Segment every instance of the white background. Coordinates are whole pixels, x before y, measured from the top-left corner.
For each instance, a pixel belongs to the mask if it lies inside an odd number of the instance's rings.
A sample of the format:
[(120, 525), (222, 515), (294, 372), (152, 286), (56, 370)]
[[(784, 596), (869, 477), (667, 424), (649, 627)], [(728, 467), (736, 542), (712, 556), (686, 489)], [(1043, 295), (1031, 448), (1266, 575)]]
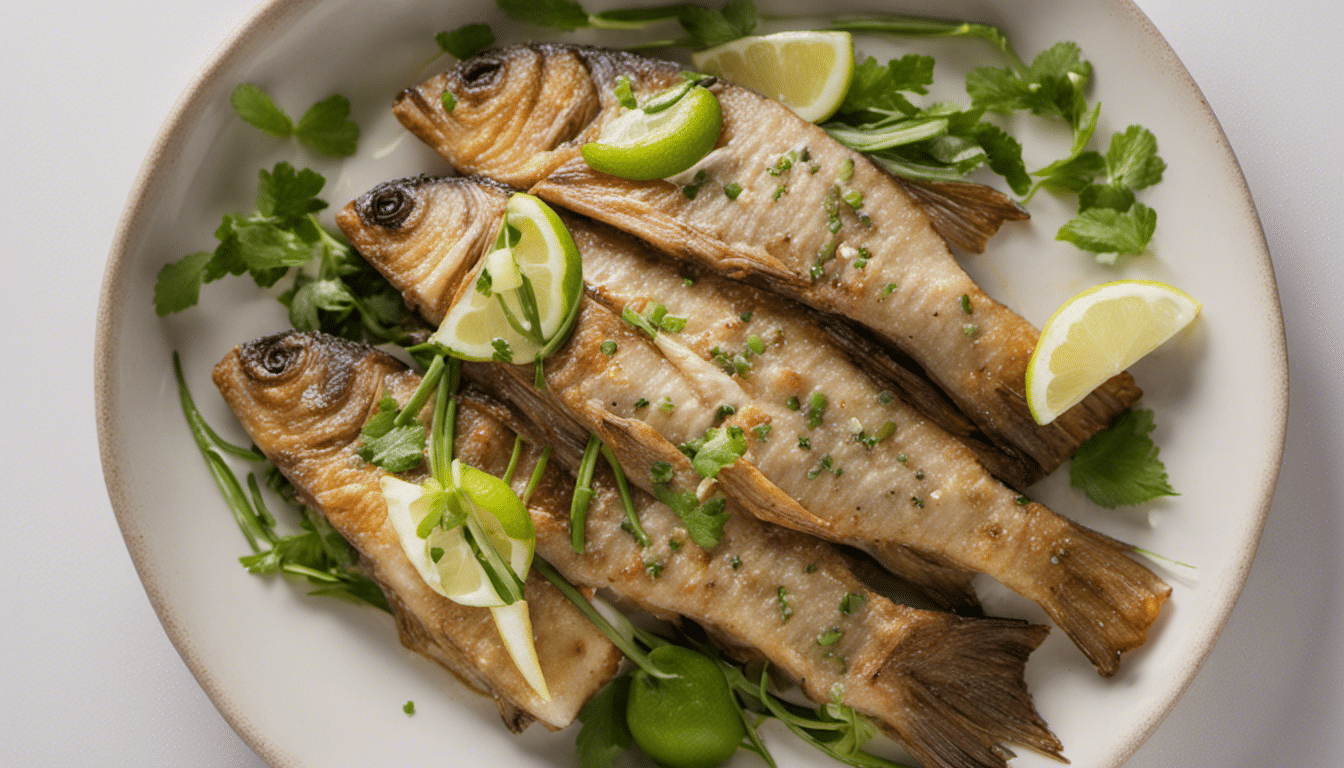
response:
[[(257, 0), (6, 1), (0, 33), (0, 220), (3, 225), (5, 364), (1, 385), (7, 496), (0, 556), (3, 578), (0, 641), (0, 766), (262, 766), (261, 762), (220, 717), (172, 648), (136, 577), (102, 484), (93, 410), (93, 331), (102, 269), (122, 207), (158, 128), (191, 78), (233, 28), (255, 8)], [(1342, 435), (1344, 423), (1344, 323), (1340, 320), (1344, 273), (1338, 240), (1344, 184), (1344, 105), (1338, 79), (1344, 72), (1344, 10), (1325, 0), (1138, 1), (1200, 84), (1243, 166), (1271, 248), (1286, 319), (1292, 387), (1288, 442), (1272, 514), (1247, 586), (1223, 636), (1190, 690), (1127, 768), (1333, 766), (1344, 751), (1344, 649), (1341, 596), (1344, 586)]]

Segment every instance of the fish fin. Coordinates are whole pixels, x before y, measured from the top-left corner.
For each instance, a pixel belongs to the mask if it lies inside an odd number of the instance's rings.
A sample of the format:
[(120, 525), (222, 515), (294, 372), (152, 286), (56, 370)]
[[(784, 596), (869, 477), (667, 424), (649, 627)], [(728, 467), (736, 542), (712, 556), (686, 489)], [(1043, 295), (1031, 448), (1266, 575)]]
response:
[(889, 648), (887, 657), (859, 660), (866, 690), (850, 690), (848, 697), (861, 712), (868, 696), (902, 702), (901, 717), (878, 720), (881, 727), (909, 750), (922, 764), (962, 768), (1004, 768), (1013, 754), (1006, 744), (1025, 745), (1063, 762), (1062, 745), (1036, 711), (1024, 679), (1024, 666), (1031, 652), (1045, 639), (1049, 628), (1011, 619), (958, 618), (949, 614), (927, 613), (924, 621)]
[(731, 465), (721, 468), (717, 478), (734, 504), (758, 519), (824, 538), (835, 539), (829, 522), (814, 515), (763, 475), (756, 467), (743, 459), (739, 459)]
[(1055, 516), (1051, 522), (1068, 527), (1063, 530), (1037, 536), (1038, 541), (1053, 542), (1041, 593), (1034, 598), (1106, 678), (1118, 671), (1121, 654), (1145, 644), (1148, 630), (1156, 619), (1171, 590), (1156, 574), (1129, 556), (1134, 550), (1133, 546)]
[(974, 572), (965, 569), (935, 561), (903, 545), (886, 542), (868, 547), (869, 553), (881, 563), (881, 567), (919, 587), (926, 597), (942, 608), (973, 616), (982, 615), (983, 611), (973, 587)]
[(970, 182), (908, 179), (892, 174), (899, 184), (918, 204), (928, 217), (935, 230), (949, 245), (974, 253), (983, 253), (990, 239), (1006, 221), (1028, 220), (1031, 215), (1010, 197), (992, 187)]
[(1048, 425), (1038, 425), (1030, 414), (1023, 390), (1000, 385), (995, 392), (1007, 404), (1005, 420), (997, 434), (989, 436), (996, 443), (1015, 446), (1030, 455), (1048, 472), (1052, 472), (1070, 458), (1082, 442), (1106, 428), (1117, 415), (1133, 405), (1142, 397), (1142, 391), (1128, 372), (1121, 372), (1096, 388), (1084, 400), (1067, 410)]
[(744, 280), (752, 277), (771, 285), (789, 286), (796, 289), (810, 285), (810, 278), (798, 273), (760, 247), (733, 246), (705, 233), (667, 210), (668, 198), (682, 197), (676, 186), (668, 181), (634, 182), (592, 171), (582, 159), (565, 165), (532, 187), (529, 192), (551, 203), (589, 217), (595, 217), (618, 229), (638, 232), (659, 251), (680, 258), (682, 253), (696, 253), (698, 261), (711, 260), (717, 271), (732, 279)]

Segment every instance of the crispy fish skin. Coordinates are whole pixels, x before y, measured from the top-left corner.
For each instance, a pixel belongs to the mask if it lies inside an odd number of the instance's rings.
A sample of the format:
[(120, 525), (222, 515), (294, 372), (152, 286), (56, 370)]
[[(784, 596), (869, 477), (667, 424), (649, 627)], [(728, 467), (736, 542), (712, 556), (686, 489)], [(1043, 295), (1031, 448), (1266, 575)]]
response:
[(515, 429), (527, 439), (513, 476), (514, 488), (523, 491), (545, 444), (556, 450), (527, 506), (537, 531), (538, 552), (575, 584), (608, 589), (666, 620), (694, 620), (737, 659), (766, 659), (818, 703), (839, 700), (871, 718), (928, 766), (1004, 767), (1008, 744), (1023, 744), (1058, 758), (1062, 747), (1035, 710), (1022, 676), (1027, 658), (1047, 634), (1047, 628), (1015, 620), (965, 618), (898, 605), (865, 587), (849, 570), (844, 557), (821, 542), (735, 512), (730, 518), (722, 541), (711, 551), (695, 545), (675, 512), (638, 489), (632, 493), (639, 519), (652, 544), (644, 548), (622, 526), (626, 515), (612, 474), (604, 469), (596, 475), (585, 528), (585, 553), (576, 555), (571, 546), (569, 512), (574, 482), (572, 473), (583, 449), (564, 423), (549, 427), (531, 423), (503, 404), (468, 391), (460, 401), (458, 457), (491, 474), (505, 474)]
[[(674, 179), (634, 183), (591, 170), (578, 152), (620, 108), (611, 92), (618, 74), (630, 77), (637, 95), (646, 95), (676, 82), (676, 66), (620, 52), (550, 44), (533, 44), (486, 52), (403, 93), (393, 109), (404, 125), (461, 170), (491, 176), (639, 237), (671, 257), (696, 263), (733, 279), (747, 280), (870, 329), (886, 344), (913, 358), (993, 442), (1038, 464), (1043, 475), (1059, 467), (1085, 439), (1100, 430), (1142, 395), (1128, 374), (1119, 374), (1049, 425), (1036, 425), (1025, 404), (1025, 368), (1039, 332), (1019, 316), (990, 298), (961, 270), (916, 200), (887, 173), (781, 105), (748, 90), (722, 83), (713, 87), (723, 110), (723, 130), (717, 147), (695, 167), (707, 176), (693, 200)], [(459, 97), (457, 107), (446, 113), (439, 100), (446, 89)], [(732, 182), (744, 189), (734, 200), (719, 191)], [(538, 128), (531, 135), (517, 129), (524, 124)], [(963, 296), (973, 311), (962, 311)]]
[[(649, 490), (648, 471), (655, 461), (686, 462), (677, 446), (694, 441), (719, 422), (740, 426), (749, 437), (744, 457), (719, 471), (718, 482), (731, 499), (758, 518), (867, 550), (947, 603), (956, 601), (957, 573), (983, 572), (1043, 607), (1105, 676), (1117, 671), (1121, 652), (1140, 646), (1170, 591), (1153, 573), (1127, 556), (1131, 548), (1061, 517), (995, 482), (962, 445), (899, 400), (883, 398), (881, 388), (813, 327), (774, 296), (708, 274), (693, 283), (652, 258), (632, 239), (573, 216), (565, 220), (584, 258), (587, 293), (571, 338), (546, 364), (546, 390), (534, 389), (531, 370), (498, 364), (468, 366), (467, 373), (526, 410), (536, 420), (553, 420), (562, 412), (600, 436), (626, 464), (632, 481)], [(688, 321), (680, 333), (660, 333), (654, 341), (619, 318), (623, 308), (645, 313), (655, 302)], [(729, 373), (712, 361), (752, 347), (748, 373)], [(357, 202), (337, 216), (347, 233), (379, 226), (361, 218)], [(412, 286), (406, 300), (421, 309), (433, 306), (434, 296)], [(444, 205), (450, 198), (442, 191), (424, 199), (428, 207)], [(911, 558), (924, 558), (925, 570), (911, 569)], [(813, 406), (815, 396), (824, 396), (824, 407)], [(769, 423), (768, 438), (756, 429)], [(445, 180), (446, 187), (472, 182)]]
[(525, 592), (537, 636), (536, 648), (553, 697), (542, 701), (518, 672), (499, 637), (488, 609), (462, 606), (432, 591), (405, 555), (387, 515), (379, 484), (385, 472), (355, 456), (360, 431), (384, 393), (403, 401), (412, 393), (418, 380), (397, 360), (372, 348), (320, 334), (288, 332), (240, 345), (215, 366), (214, 381), (256, 445), (290, 480), (305, 503), (322, 514), (359, 552), (361, 565), (381, 587), (393, 611), (403, 645), (441, 664), (473, 689), (494, 697), (506, 726), (519, 733), (535, 719), (553, 731), (569, 725), (585, 702), (615, 676), (622, 654), (548, 582), (534, 575), (527, 580)]

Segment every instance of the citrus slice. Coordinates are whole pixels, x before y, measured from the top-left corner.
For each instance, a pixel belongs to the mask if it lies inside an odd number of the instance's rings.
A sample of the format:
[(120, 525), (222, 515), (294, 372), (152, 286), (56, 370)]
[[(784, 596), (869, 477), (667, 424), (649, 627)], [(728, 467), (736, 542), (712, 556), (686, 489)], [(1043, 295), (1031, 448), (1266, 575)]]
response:
[(854, 72), (854, 55), (850, 33), (841, 31), (797, 31), (742, 38), (693, 54), (691, 59), (698, 71), (722, 77), (730, 82), (753, 89), (790, 107), (801, 117), (812, 122), (820, 122), (831, 116), (843, 102)]
[(1060, 414), (1083, 399), (1096, 387), (1149, 353), (1189, 324), (1200, 312), (1200, 304), (1186, 293), (1166, 283), (1142, 280), (1127, 280), (1101, 284), (1079, 294), (1060, 307), (1046, 324), (1029, 361), (1026, 374), (1027, 401), (1034, 419), (1041, 424), (1048, 424)]
[(722, 128), (722, 112), (717, 98), (706, 88), (694, 85), (668, 106), (666, 101), (684, 87), (677, 87), (650, 97), (645, 108), (626, 109), (606, 123), (596, 141), (585, 144), (581, 149), (583, 157), (592, 169), (623, 178), (642, 181), (670, 177), (690, 168), (714, 148)]
[[(481, 607), (495, 607), (506, 605), (477, 559), (461, 524), (449, 528), (435, 527), (424, 537), (420, 536), (421, 523), (431, 513), (436, 494), (445, 492), (436, 486), (422, 487), (390, 476), (380, 479), (388, 511), (388, 517), (408, 558), (432, 590), (460, 604)], [(502, 480), (454, 461), (453, 466), (467, 503), (473, 508), (463, 511), (473, 515), (490, 542), (520, 578), (528, 572), (535, 549), (535, 538), (530, 519), (521, 501)]]
[(581, 257), (573, 240), (557, 213), (536, 197), (517, 192), (509, 200), (495, 249), (484, 257), (469, 276), (468, 283), (430, 340), (446, 348), (451, 355), (468, 360), (492, 360), (522, 364), (533, 361), (538, 354), (545, 355), (562, 343), (576, 318), (582, 286)]
[(454, 460), (451, 466), (454, 488), (445, 490), (431, 481), (422, 487), (387, 475), (380, 480), (389, 518), (404, 552), (426, 584), (434, 591), (464, 606), (489, 607), (504, 646), (525, 680), (545, 701), (551, 698), (537, 657), (527, 601), (520, 599), (508, 605), (498, 593), (465, 536), (463, 523), (446, 528), (434, 526), (422, 538), (420, 528), (432, 511), (437, 497), (462, 491), (458, 497), (468, 508), (459, 510), (472, 518), (519, 578), (526, 577), (535, 551), (535, 531), (525, 506), (505, 481)]

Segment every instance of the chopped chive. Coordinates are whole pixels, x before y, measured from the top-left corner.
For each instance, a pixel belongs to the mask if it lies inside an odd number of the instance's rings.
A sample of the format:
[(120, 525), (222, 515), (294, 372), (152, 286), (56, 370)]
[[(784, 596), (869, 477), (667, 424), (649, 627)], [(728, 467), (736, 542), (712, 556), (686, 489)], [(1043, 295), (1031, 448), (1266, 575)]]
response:
[(965, 336), (969, 338), (974, 338), (978, 336), (980, 330), (978, 325), (974, 324), (964, 324), (962, 329)]
[(879, 403), (884, 405), (889, 404), (893, 401), (894, 397), (893, 393), (887, 390), (884, 390), (878, 394), (877, 399)]
[(796, 396), (792, 396), (787, 400), (785, 404), (787, 408), (794, 411), (798, 411), (801, 408), (799, 400)]
[(592, 479), (602, 443), (596, 434), (590, 434), (576, 477), (575, 489), (573, 493), (570, 513), (571, 535), (571, 545), (575, 553), (583, 554), (585, 550), (584, 532), (588, 508), (593, 496)]
[(517, 466), (521, 453), (523, 442), (521, 435), (515, 435), (515, 440), (508, 465), (502, 478), (506, 484), (511, 482), (512, 478)]
[(839, 607), (840, 612), (847, 615), (851, 615), (861, 610), (866, 603), (867, 599), (866, 595), (859, 593), (848, 593), (842, 598)]
[(799, 435), (797, 444), (800, 449), (807, 450), (811, 450), (810, 440), (807, 436)]
[(742, 565), (742, 561), (738, 555), (735, 554), (730, 556), (730, 567), (735, 570), (739, 569)]
[(634, 406), (635, 409), (642, 409), (648, 407), (649, 401), (645, 397), (640, 397), (635, 401)]
[(670, 399), (670, 397), (666, 397), (656, 406), (659, 410), (665, 413), (669, 413), (673, 411), (676, 406)]
[(743, 322), (750, 322), (754, 314), (752, 311), (745, 311), (740, 314), (739, 317)]
[(673, 467), (669, 462), (660, 460), (653, 463), (650, 469), (650, 479), (655, 483), (663, 483), (672, 482), (674, 475)]
[(736, 200), (744, 189), (738, 182), (734, 181), (724, 186), (723, 189), (726, 197), (731, 200)]
[(758, 336), (752, 335), (747, 338), (747, 348), (757, 355), (763, 354), (765, 350), (765, 342)]
[(843, 637), (844, 633), (839, 627), (832, 626), (818, 636), (816, 640), (817, 644), (824, 647), (827, 647), (835, 644)]
[(772, 429), (772, 425), (768, 423), (764, 424), (760, 424), (753, 428), (753, 431), (758, 441), (765, 443)]
[(457, 101), (454, 94), (449, 91), (445, 91), (442, 96), (441, 103), (443, 108), (446, 113), (451, 113), (455, 108)]
[(781, 623), (786, 623), (791, 617), (793, 613), (793, 609), (789, 604), (788, 593), (785, 586), (780, 585), (777, 590), (777, 601), (779, 604), (779, 610), (781, 619)]
[(600, 347), (600, 351), (604, 354), (608, 356), (614, 355), (618, 348), (617, 342), (610, 340), (605, 340)]

